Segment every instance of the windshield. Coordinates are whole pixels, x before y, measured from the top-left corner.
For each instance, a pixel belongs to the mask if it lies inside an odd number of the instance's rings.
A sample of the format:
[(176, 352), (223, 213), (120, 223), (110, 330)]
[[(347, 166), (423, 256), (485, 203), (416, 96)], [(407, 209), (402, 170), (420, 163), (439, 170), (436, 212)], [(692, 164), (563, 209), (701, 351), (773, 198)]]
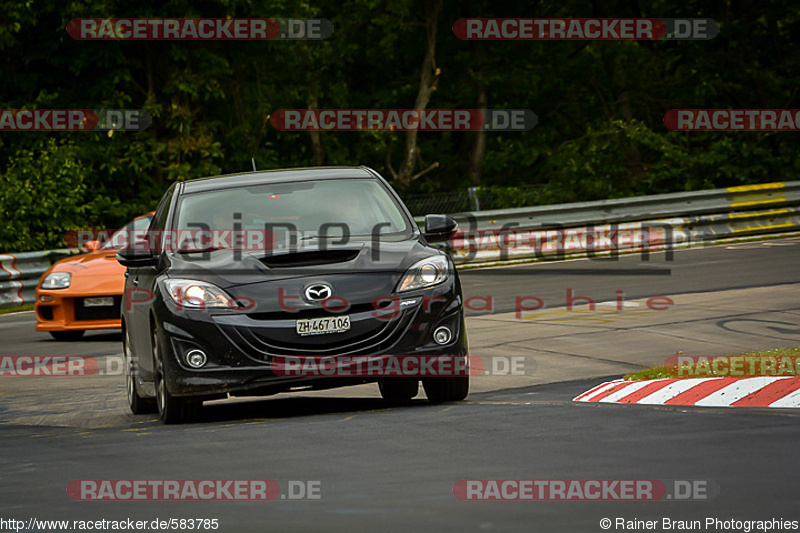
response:
[(176, 226), (179, 232), (197, 230), (229, 230), (236, 229), (262, 231), (266, 229), (274, 232), (278, 247), (291, 232), (298, 239), (341, 239), (346, 236), (355, 237), (370, 236), (374, 233), (386, 236), (411, 233), (410, 226), (395, 200), (376, 179), (340, 179), (271, 184), (187, 194), (181, 200)]
[(136, 235), (143, 236), (148, 228), (152, 218), (152, 214), (135, 219), (113, 234), (111, 238), (102, 245), (101, 250), (121, 249), (127, 245), (132, 235)]

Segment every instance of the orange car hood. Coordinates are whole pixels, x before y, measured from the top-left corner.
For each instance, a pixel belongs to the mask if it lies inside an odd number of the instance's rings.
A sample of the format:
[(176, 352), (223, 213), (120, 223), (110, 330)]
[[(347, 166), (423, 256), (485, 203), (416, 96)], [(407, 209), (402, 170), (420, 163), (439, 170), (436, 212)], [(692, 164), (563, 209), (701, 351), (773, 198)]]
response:
[(54, 264), (48, 272), (68, 272), (72, 274), (70, 286), (62, 291), (66, 293), (114, 294), (122, 294), (124, 287), (124, 275), (126, 268), (118, 263), (115, 258), (117, 250), (101, 250), (78, 256), (63, 259)]

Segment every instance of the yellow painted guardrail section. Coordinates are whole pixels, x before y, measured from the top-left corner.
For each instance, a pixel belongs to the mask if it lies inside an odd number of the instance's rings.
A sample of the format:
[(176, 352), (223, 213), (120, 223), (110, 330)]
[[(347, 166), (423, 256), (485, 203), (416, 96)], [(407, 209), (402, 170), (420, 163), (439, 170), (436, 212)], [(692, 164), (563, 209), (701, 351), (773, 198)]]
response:
[(785, 196), (781, 194), (786, 185), (782, 182), (731, 187), (725, 189), (735, 197), (729, 206), (732, 208), (746, 207), (787, 201)]
[[(740, 186), (727, 188), (728, 193), (731, 193), (734, 197), (730, 204), (732, 209), (785, 202), (786, 198), (783, 192), (785, 185), (782, 181), (774, 183)], [(779, 217), (790, 213), (789, 209), (774, 209), (764, 211), (740, 213), (730, 213), (729, 218), (733, 220), (740, 220), (744, 222), (748, 219), (756, 219), (766, 217)], [(759, 231), (794, 227), (793, 223), (779, 223), (732, 229), (735, 233)]]

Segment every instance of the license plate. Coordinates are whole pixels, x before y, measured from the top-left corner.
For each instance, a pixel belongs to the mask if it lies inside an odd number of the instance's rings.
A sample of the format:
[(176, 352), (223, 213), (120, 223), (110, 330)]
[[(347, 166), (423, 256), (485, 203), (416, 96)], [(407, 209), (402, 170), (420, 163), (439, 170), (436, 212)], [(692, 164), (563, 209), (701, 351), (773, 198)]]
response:
[(296, 332), (302, 336), (322, 334), (339, 333), (344, 332), (350, 329), (350, 318), (347, 314), (342, 316), (311, 319), (300, 319), (296, 321)]
[(92, 298), (84, 298), (83, 303), (84, 307), (105, 307), (114, 305), (114, 301), (113, 297), (96, 297)]

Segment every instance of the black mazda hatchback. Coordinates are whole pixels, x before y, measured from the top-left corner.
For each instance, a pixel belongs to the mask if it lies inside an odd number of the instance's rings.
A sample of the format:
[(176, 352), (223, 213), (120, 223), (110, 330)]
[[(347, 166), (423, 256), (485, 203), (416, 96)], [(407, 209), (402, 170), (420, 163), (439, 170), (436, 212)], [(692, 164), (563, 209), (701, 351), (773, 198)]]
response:
[(133, 413), (157, 412), (164, 423), (181, 422), (207, 400), (239, 396), (260, 396), (290, 391), (322, 389), (377, 382), (382, 396), (392, 402), (404, 402), (418, 395), (420, 382), (431, 402), (461, 401), (468, 395), (467, 342), (460, 282), (450, 256), (428, 243), (449, 240), (457, 223), (444, 215), (427, 215), (422, 233), (396, 193), (378, 173), (368, 168), (322, 167), (236, 174), (176, 183), (163, 196), (147, 233), (131, 236), (129, 245), (118, 253), (117, 260), (127, 268), (122, 310), (123, 347), (126, 361), (127, 397)]

